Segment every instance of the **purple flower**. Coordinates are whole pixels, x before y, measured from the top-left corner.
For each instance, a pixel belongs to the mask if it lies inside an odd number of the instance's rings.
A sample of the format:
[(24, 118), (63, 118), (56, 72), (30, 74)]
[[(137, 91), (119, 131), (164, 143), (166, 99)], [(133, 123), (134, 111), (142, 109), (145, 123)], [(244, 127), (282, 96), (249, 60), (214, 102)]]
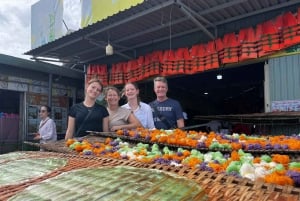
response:
[(274, 144), (273, 148), (276, 150), (277, 150), (281, 149), (281, 145), (279, 144)]
[(115, 146), (119, 145), (119, 141), (117, 140), (115, 140), (111, 142), (110, 143), (111, 146)]
[(151, 138), (150, 135), (146, 135), (145, 139), (146, 141), (150, 141)]
[(123, 130), (123, 135), (125, 136), (129, 136), (129, 134), (128, 130), (124, 129)]
[(181, 152), (177, 152), (177, 156), (183, 156), (183, 153)]
[(202, 162), (202, 163), (198, 165), (198, 168), (202, 171), (206, 171), (213, 172), (213, 169), (211, 167), (207, 166), (207, 163), (206, 162)]
[(204, 142), (198, 142), (197, 146), (198, 150), (200, 148), (207, 148)]
[(135, 139), (136, 139), (140, 138), (140, 134), (136, 132), (133, 137)]
[(294, 182), (294, 184), (296, 187), (300, 187), (300, 172), (290, 170), (288, 171), (287, 171), (286, 175), (292, 178)]
[(225, 155), (224, 153), (224, 158), (227, 159), (231, 156), (227, 153)]
[(100, 148), (100, 144), (93, 144), (92, 146), (95, 148)]
[(273, 147), (271, 144), (266, 144), (265, 147), (266, 150), (270, 150), (274, 148)]
[(90, 150), (84, 150), (83, 153), (85, 155), (92, 155), (92, 151)]

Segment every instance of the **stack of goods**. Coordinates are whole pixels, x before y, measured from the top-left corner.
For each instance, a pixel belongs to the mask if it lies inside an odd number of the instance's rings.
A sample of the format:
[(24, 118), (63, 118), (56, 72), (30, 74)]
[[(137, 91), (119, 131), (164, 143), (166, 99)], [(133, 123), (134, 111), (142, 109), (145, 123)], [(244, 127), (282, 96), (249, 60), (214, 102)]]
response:
[(108, 85), (108, 76), (107, 65), (90, 64), (87, 68), (87, 77), (86, 81), (88, 82), (90, 79), (95, 78), (100, 79), (105, 86)]

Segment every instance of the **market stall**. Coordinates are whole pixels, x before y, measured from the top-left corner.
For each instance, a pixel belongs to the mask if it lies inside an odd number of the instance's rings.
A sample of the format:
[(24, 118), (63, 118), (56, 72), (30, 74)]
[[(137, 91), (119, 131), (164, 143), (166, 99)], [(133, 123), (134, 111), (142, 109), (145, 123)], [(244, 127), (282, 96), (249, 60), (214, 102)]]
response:
[[(94, 168), (102, 168), (101, 171), (105, 171), (102, 167), (109, 167), (109, 171), (115, 167), (134, 167), (133, 171), (142, 171), (143, 174), (139, 174), (140, 179), (145, 179), (148, 183), (150, 180), (142, 175), (149, 171), (153, 173), (157, 176), (163, 173), (172, 175), (178, 181), (173, 181), (173, 185), (179, 185), (184, 181), (194, 182), (197, 183), (196, 189), (198, 190), (194, 198), (188, 197), (184, 197), (184, 192), (179, 191), (175, 197), (171, 197), (167, 194), (160, 194), (158, 189), (153, 190), (153, 187), (145, 186), (141, 183), (138, 188), (148, 188), (150, 192), (143, 195), (143, 200), (159, 195), (159, 199), (172, 200), (178, 198), (178, 200), (256, 200), (299, 200), (299, 189), (291, 187), (284, 187), (276, 185), (270, 185), (262, 183), (254, 183), (250, 181), (242, 179), (238, 179), (230, 176), (218, 175), (209, 172), (196, 170), (184, 167), (177, 168), (171, 166), (155, 164), (147, 164), (135, 161), (114, 159), (105, 157), (79, 156), (49, 152), (22, 152), (19, 159), (11, 158), (1, 162), (0, 166), (4, 166), (4, 164), (8, 164), (13, 160), (17, 161), (26, 159), (33, 161), (39, 159), (61, 159), (67, 163), (62, 167), (58, 167), (41, 176), (30, 178), (25, 181), (20, 181), (16, 184), (4, 185), (0, 185), (0, 196), (1, 200), (19, 200), (27, 196), (27, 198), (41, 198), (36, 196), (39, 195), (51, 196), (51, 200), (61, 200), (62, 197), (65, 200), (75, 200), (85, 199), (84, 194), (79, 194), (71, 190), (79, 185), (82, 193), (86, 186), (94, 194), (89, 197), (96, 196), (100, 193), (94, 191), (93, 184), (86, 185), (80, 178), (82, 178), (81, 174), (74, 174), (76, 170), (81, 171), (85, 169), (90, 170)], [(116, 191), (120, 188), (114, 188), (109, 186), (117, 186), (125, 180), (121, 179), (116, 183), (112, 180), (113, 176), (108, 178), (111, 181), (108, 187), (109, 189), (103, 190), (102, 194), (104, 194), (103, 199), (110, 200), (110, 198), (116, 198)], [(68, 188), (58, 185), (58, 179), (62, 179), (62, 181), (66, 181), (67, 174), (73, 174), (69, 179)], [(135, 193), (136, 189), (129, 188), (128, 191), (132, 192), (131, 196), (126, 199), (138, 200)], [(161, 187), (162, 192), (166, 186), (162, 185), (159, 182), (157, 187)], [(124, 195), (129, 195), (124, 193), (120, 195), (119, 200)], [(92, 178), (97, 177), (94, 172)], [(131, 181), (125, 178), (127, 183)], [(124, 174), (128, 177), (128, 172)], [(103, 183), (103, 180), (98, 181)], [(64, 193), (69, 192), (73, 194)], [(65, 197), (60, 196), (64, 194)], [(84, 177), (87, 178), (85, 173)]]
[[(28, 181), (12, 185), (0, 187), (6, 190), (0, 196), (8, 200), (17, 200), (23, 196), (34, 196), (38, 189), (43, 189), (50, 182), (54, 182), (48, 192), (51, 196), (55, 190), (61, 192), (66, 189), (56, 185), (60, 181), (70, 181), (65, 185), (70, 185), (68, 193), (80, 183), (81, 189), (90, 188), (94, 185), (100, 185), (108, 191), (103, 192), (109, 201), (110, 196), (119, 196), (123, 189), (121, 178), (125, 178), (127, 182), (134, 182), (136, 177), (127, 175), (131, 175), (130, 171), (138, 172), (141, 180), (153, 181), (147, 175), (148, 170), (155, 178), (160, 174), (170, 174), (179, 180), (173, 182), (175, 186), (184, 181), (196, 182), (200, 193), (187, 200), (300, 200), (299, 178), (300, 158), (298, 136), (271, 136), (257, 137), (237, 134), (233, 135), (225, 135), (213, 133), (206, 133), (193, 131), (171, 130), (154, 130), (138, 129), (136, 130), (120, 130), (116, 132), (92, 132), (83, 138), (64, 140), (49, 144), (31, 144), (52, 152), (19, 152), (0, 156), (0, 165), (7, 165), (11, 162), (17, 162), (22, 159), (45, 159), (58, 158), (64, 161), (52, 161), (51, 163), (55, 170), (46, 173), (42, 176), (28, 179)], [(147, 198), (152, 199), (150, 195), (157, 196), (161, 199), (172, 200), (176, 197), (180, 200), (185, 200), (185, 191), (178, 191), (179, 194), (168, 197), (169, 189), (163, 189), (163, 181), (158, 181), (157, 188), (141, 183), (140, 187), (125, 188), (124, 199), (132, 199), (143, 200)], [(78, 178), (88, 178), (91, 173), (96, 178), (99, 172), (106, 171), (103, 167), (116, 170), (109, 178), (109, 186), (105, 186), (106, 180), (91, 179), (86, 182), (75, 179)], [(135, 195), (135, 188), (149, 189), (146, 194)], [(117, 183), (113, 180), (115, 172), (119, 172), (120, 167), (123, 173)], [(127, 194), (128, 191), (132, 192), (131, 197)], [(66, 193), (65, 196), (74, 196)], [(55, 164), (61, 165), (57, 168)], [(94, 192), (98, 195), (102, 193)], [(73, 181), (76, 185), (72, 186)]]
[[(300, 6), (298, 2), (283, 1), (277, 3), (266, 1), (267, 7), (258, 1), (253, 2), (201, 1), (172, 0), (168, 1), (153, 0), (145, 2), (51, 42), (26, 53), (35, 57), (51, 57), (70, 64), (71, 68), (75, 68), (86, 72), (86, 80), (96, 75), (107, 84), (120, 86), (129, 81), (142, 83), (146, 92), (152, 91), (147, 83), (154, 76), (163, 75), (173, 80), (173, 97), (185, 97), (186, 103), (198, 108), (200, 98), (205, 99), (207, 103), (213, 103), (214, 93), (210, 99), (203, 95), (208, 86), (208, 82), (201, 82), (200, 75), (215, 74), (225, 69), (250, 64), (260, 64), (248, 81), (239, 92), (248, 92), (255, 83), (258, 95), (265, 85), (265, 93), (269, 93), (270, 79), (263, 83), (270, 74), (267, 62), (270, 56), (300, 42), (283, 38), (283, 30), (274, 29), (274, 22), (282, 22), (284, 12), (295, 21), (295, 15), (300, 16), (296, 8)], [(142, 130), (126, 131), (121, 130), (114, 133), (98, 133), (92, 132), (86, 137), (79, 139), (62, 140), (52, 144), (35, 145), (52, 152), (37, 153), (25, 152), (29, 158), (59, 158), (67, 163), (62, 167), (58, 167), (51, 172), (44, 175), (19, 184), (4, 186), (0, 198), (16, 200), (23, 196), (36, 196), (35, 192), (50, 186), (49, 195), (55, 195), (54, 191), (63, 192), (60, 186), (55, 186), (50, 182), (58, 183), (62, 180), (67, 182), (68, 190), (75, 188), (71, 183), (74, 182), (84, 190), (86, 185), (82, 178), (90, 178), (90, 174), (99, 175), (89, 168), (109, 167), (113, 169), (127, 166), (136, 168), (136, 172), (152, 170), (160, 170), (152, 176), (159, 177), (160, 173), (171, 173), (197, 183), (199, 192), (194, 198), (185, 197), (185, 191), (178, 190), (177, 196), (169, 197), (170, 189), (163, 189), (163, 182), (150, 187), (140, 186), (142, 200), (150, 199), (152, 195), (159, 200), (174, 200), (179, 195), (178, 200), (293, 200), (300, 200), (300, 192), (298, 184), (299, 168), (299, 136), (254, 136), (249, 136), (241, 134), (225, 135), (192, 131), (186, 132), (178, 130), (164, 131), (159, 130), (153, 131)], [(125, 182), (136, 181), (131, 177), (125, 181), (121, 179), (119, 185), (112, 181), (103, 185), (98, 195), (108, 199), (119, 195)], [(266, 98), (259, 95), (260, 101), (256, 106), (261, 106), (253, 112), (263, 109), (262, 99), (267, 99), (264, 104), (271, 104), (270, 93)], [(99, 185), (108, 181), (91, 179), (89, 183)], [(234, 76), (243, 81), (249, 70)], [(137, 188), (133, 186), (133, 189), (125, 189), (136, 195)], [(74, 172), (80, 179), (70, 180)], [(125, 199), (136, 200), (124, 192)], [(186, 83), (190, 79), (192, 84), (185, 86), (177, 83)], [(78, 195), (61, 194), (72, 199)], [(225, 87), (220, 90), (226, 92), (226, 83), (220, 83)], [(82, 171), (86, 168), (86, 177), (82, 177)], [(126, 171), (122, 178), (124, 178), (132, 173)], [(242, 82), (234, 83), (230, 79), (228, 83), (239, 85)], [(253, 70), (253, 66), (249, 65), (247, 69)], [(144, 189), (151, 189), (143, 195)], [(277, 70), (273, 78), (281, 72)], [(190, 91), (191, 85), (197, 88)], [(268, 38), (273, 42), (268, 45)], [(150, 182), (152, 178), (144, 178)], [(113, 51), (104, 51), (108, 48)], [(253, 83), (254, 77), (258, 79)], [(20, 160), (14, 158), (10, 161)], [(297, 37), (297, 32), (292, 33)], [(209, 108), (203, 104), (203, 108)], [(150, 95), (146, 94), (147, 100)], [(272, 67), (276, 67), (277, 62)]]

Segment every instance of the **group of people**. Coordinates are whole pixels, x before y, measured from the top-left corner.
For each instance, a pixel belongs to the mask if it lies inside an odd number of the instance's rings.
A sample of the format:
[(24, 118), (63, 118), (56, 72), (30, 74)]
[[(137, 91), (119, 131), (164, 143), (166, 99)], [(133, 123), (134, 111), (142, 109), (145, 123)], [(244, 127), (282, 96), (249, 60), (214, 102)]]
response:
[[(113, 132), (122, 129), (134, 129), (139, 127), (143, 127), (149, 129), (165, 129), (184, 128), (184, 118), (182, 109), (179, 102), (167, 96), (168, 88), (168, 84), (165, 77), (156, 77), (154, 80), (154, 91), (157, 99), (147, 104), (141, 101), (139, 95), (139, 89), (136, 83), (128, 83), (124, 85), (123, 94), (127, 98), (127, 103), (121, 106), (119, 104), (121, 97), (121, 93), (119, 89), (113, 86), (109, 86), (104, 89), (100, 79), (92, 79), (87, 83), (85, 91), (85, 97), (83, 102), (73, 105), (70, 109), (68, 119), (68, 124), (65, 138), (66, 140), (74, 137), (81, 137), (87, 135), (87, 131), (106, 132)], [(45, 117), (41, 122), (39, 133), (34, 139), (47, 140), (53, 140), (47, 138), (42, 134), (47, 124), (51, 124), (53, 129), (55, 129), (55, 123), (49, 117)], [(107, 104), (106, 107), (96, 103), (97, 98), (104, 92), (104, 97)], [(43, 108), (49, 112), (50, 107), (42, 106), (41, 112)]]
[[(139, 127), (143, 127), (149, 129), (168, 129), (184, 127), (184, 119), (182, 109), (180, 103), (173, 99), (167, 97), (168, 85), (166, 78), (162, 77), (158, 77), (154, 79), (154, 91), (157, 97), (156, 100), (148, 104), (141, 101), (139, 95), (139, 89), (136, 83), (129, 83), (125, 84), (123, 92), (128, 102), (120, 107), (119, 103), (121, 98), (121, 93), (119, 89), (113, 86), (109, 86), (104, 89), (101, 81), (97, 79), (92, 79), (87, 83), (85, 97), (84, 101), (71, 107), (68, 119), (68, 126), (65, 139), (76, 137), (81, 137), (87, 134), (87, 131), (108, 132), (113, 132), (122, 129), (134, 129)], [(105, 107), (96, 103), (97, 96), (98, 98), (103, 91), (104, 90), (104, 96), (107, 106)]]

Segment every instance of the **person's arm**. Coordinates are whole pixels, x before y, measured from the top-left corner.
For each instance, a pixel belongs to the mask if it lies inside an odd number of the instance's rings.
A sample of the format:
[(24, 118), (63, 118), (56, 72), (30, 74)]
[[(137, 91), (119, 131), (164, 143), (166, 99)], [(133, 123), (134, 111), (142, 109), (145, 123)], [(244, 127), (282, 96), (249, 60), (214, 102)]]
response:
[(114, 131), (122, 129), (134, 129), (139, 127), (143, 127), (139, 120), (137, 119), (133, 113), (130, 113), (128, 117), (128, 124), (121, 125), (115, 126), (112, 127), (111, 130)]
[(108, 116), (104, 118), (103, 118), (102, 122), (103, 128), (103, 132), (108, 132), (109, 130), (109, 117)]
[(65, 140), (73, 138), (73, 135), (75, 131), (75, 119), (74, 117), (70, 117), (69, 115), (68, 120), (68, 125), (65, 137)]
[(180, 119), (178, 119), (177, 122), (177, 127), (179, 128), (183, 128), (185, 126), (184, 123), (184, 119), (182, 118)]
[(183, 113), (182, 108), (179, 102), (177, 100), (176, 103), (174, 107), (175, 107), (176, 118), (177, 120), (176, 119), (177, 127), (180, 128), (181, 128), (185, 126), (184, 121)]
[(126, 126), (130, 127), (126, 129), (131, 129), (139, 127), (143, 127), (141, 123), (140, 122), (133, 113), (131, 113), (128, 118), (128, 120), (129, 124)]
[(50, 119), (49, 119), (42, 128), (39, 129), (39, 132), (35, 134), (34, 140), (48, 140), (52, 138), (55, 133), (56, 135), (56, 126), (54, 121)]
[(147, 110), (147, 114), (146, 112), (147, 118), (147, 125), (148, 129), (155, 129), (154, 121), (153, 116), (152, 110), (150, 106), (149, 107)]

